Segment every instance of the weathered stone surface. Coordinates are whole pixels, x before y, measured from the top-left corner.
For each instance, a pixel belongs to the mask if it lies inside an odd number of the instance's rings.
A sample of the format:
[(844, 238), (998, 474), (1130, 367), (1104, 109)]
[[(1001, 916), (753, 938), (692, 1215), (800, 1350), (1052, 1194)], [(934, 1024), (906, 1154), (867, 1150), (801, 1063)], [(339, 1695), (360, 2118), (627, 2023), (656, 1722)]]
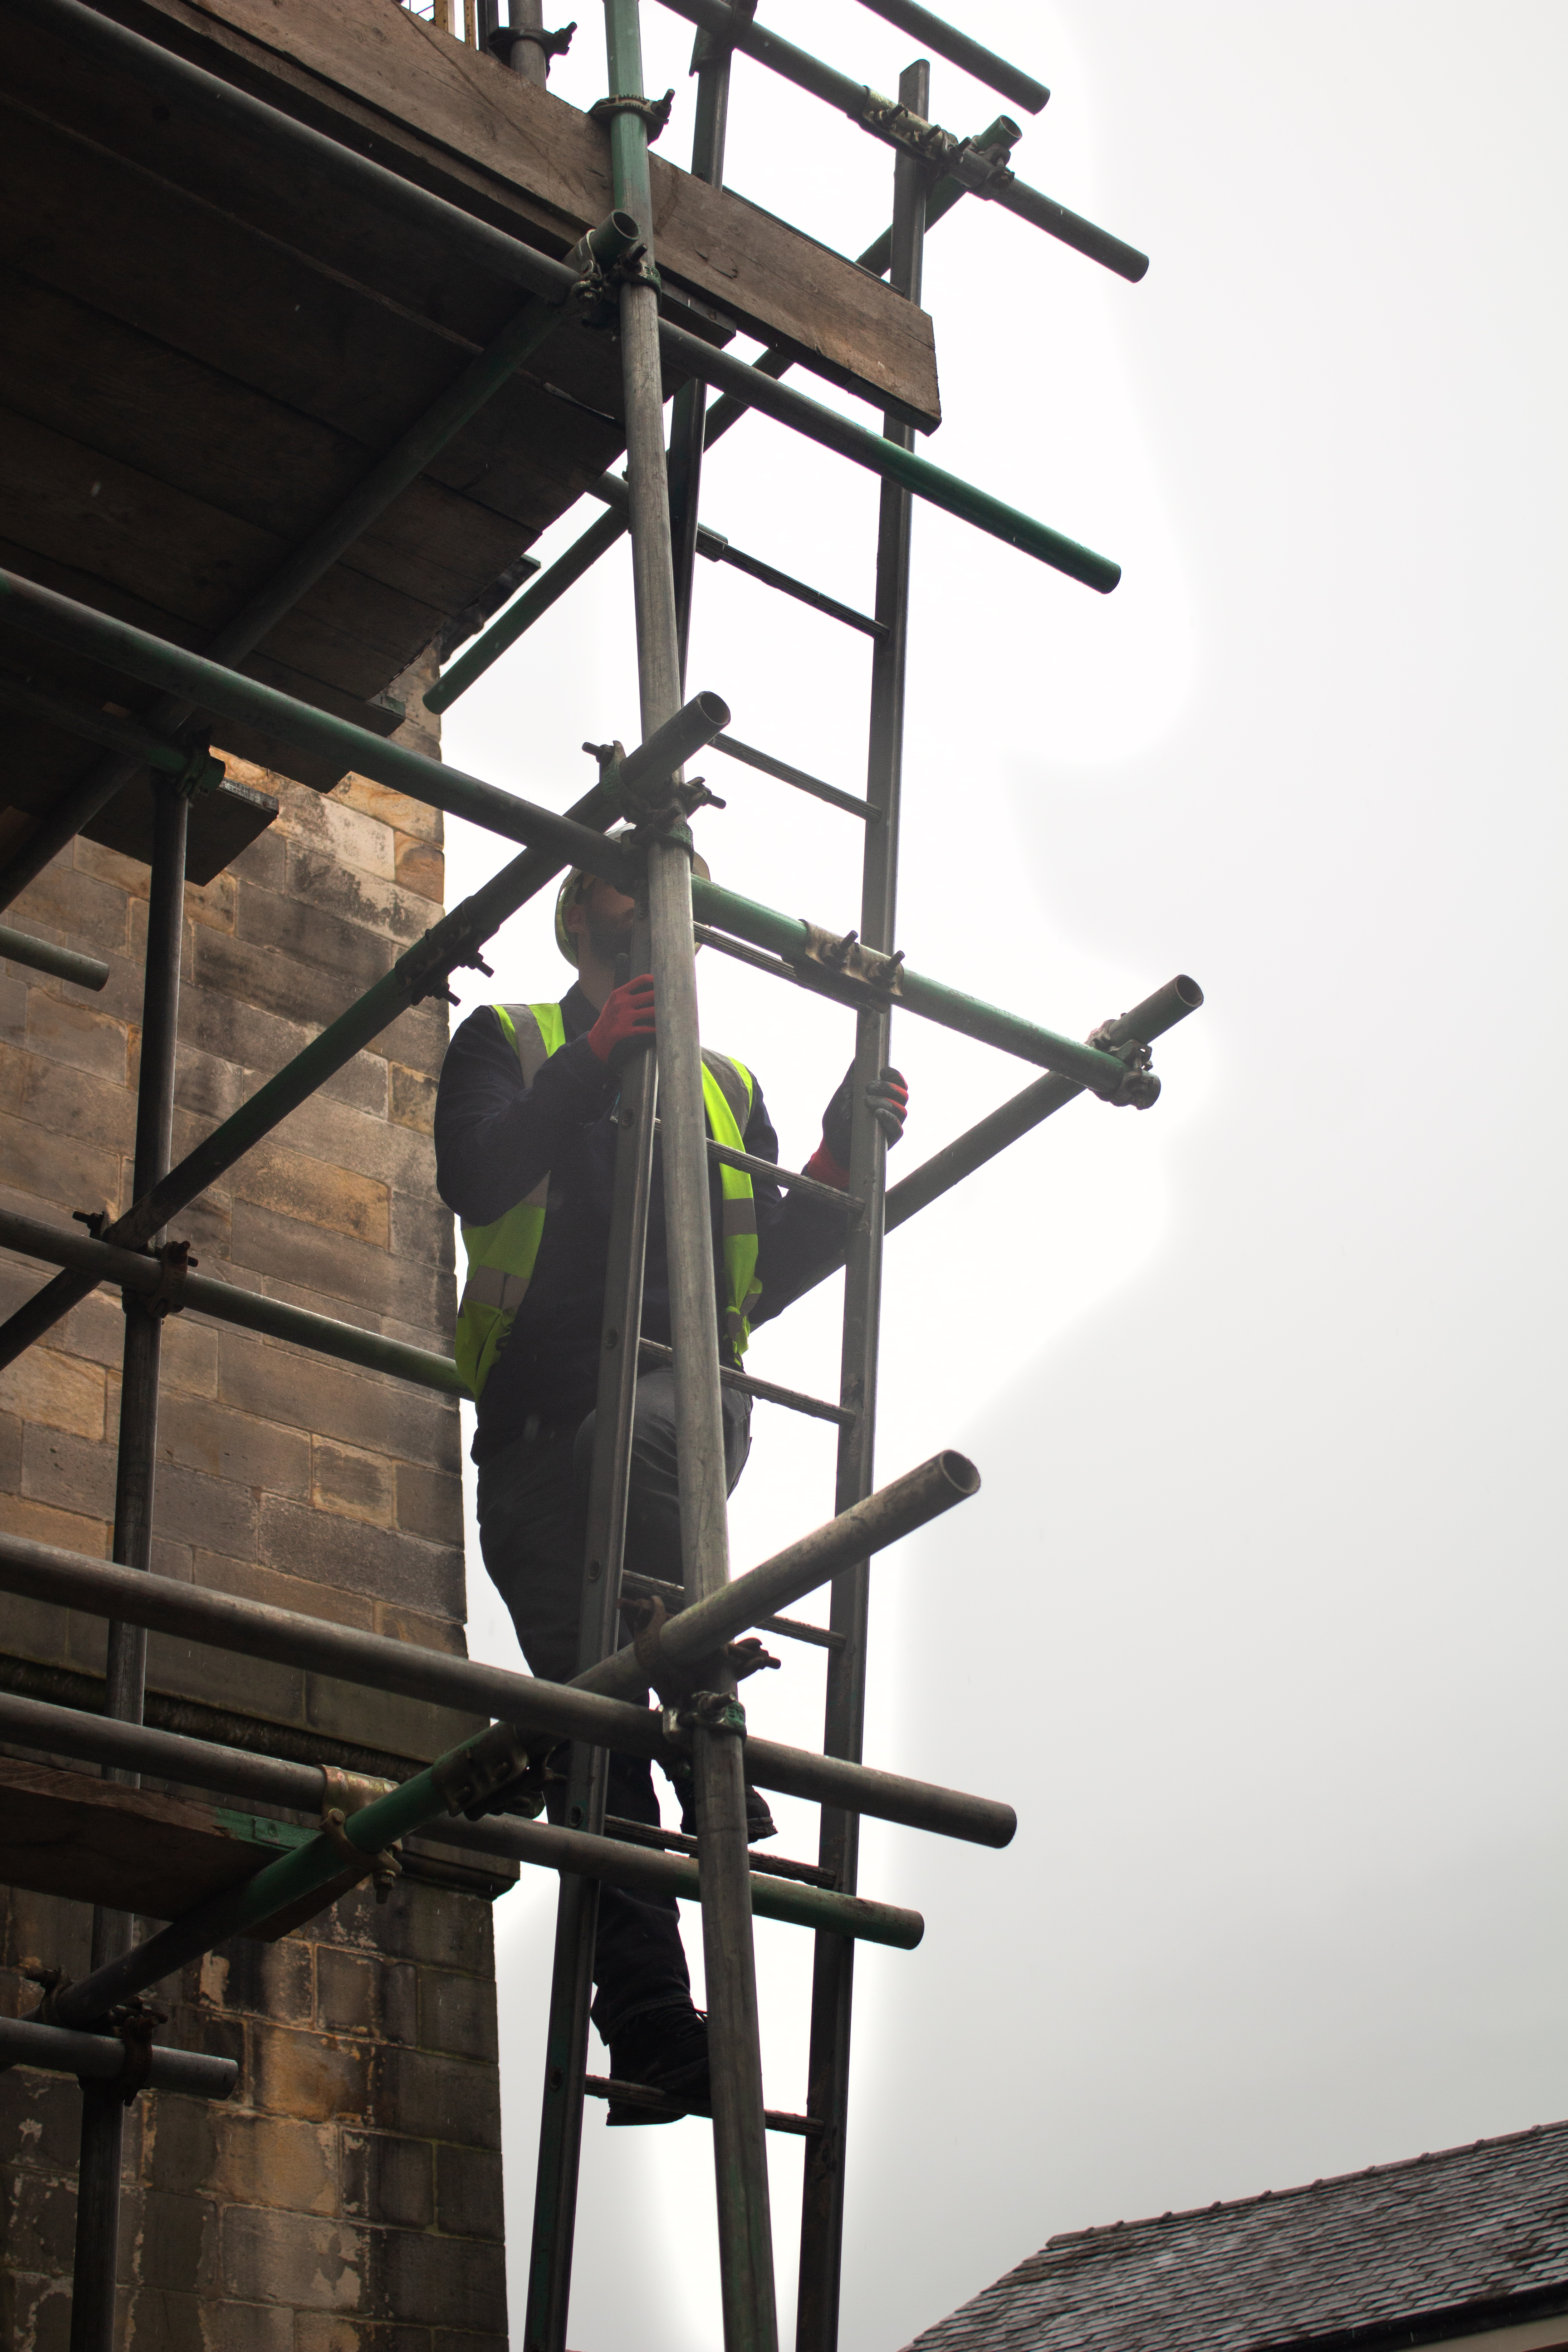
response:
[[(276, 1944), (237, 1938), (189, 1966), (162, 1996), (174, 2011), (160, 2038), (235, 2059), (240, 2080), (226, 2103), (144, 2095), (127, 2118), (118, 2338), (132, 2352), (505, 2352), (491, 1919), (484, 1897), (405, 1878), (384, 1906), (363, 1886)], [(454, 1402), (188, 1314), (163, 1326), (153, 1563), (155, 1572), (446, 1651), (461, 1651), (464, 1607), (458, 1417)], [(281, 819), (215, 882), (187, 894), (176, 1081), (175, 1154), (189, 1150), (303, 1047), (440, 911), (440, 815), (356, 779), (325, 799), (243, 769), (284, 803)], [(409, 1011), (176, 1220), (208, 1274), (449, 1353), (455, 1308), (451, 1223), (435, 1196), (430, 1129), (447, 1011), (437, 1001)], [(110, 981), (100, 995), (17, 971), (0, 979), (0, 1200), (49, 1218), (130, 1199), (147, 869), (81, 841), (18, 901), (18, 923), (108, 958)], [(6, 1527), (100, 1558), (110, 1549), (124, 1319), (117, 1296), (99, 1290), (0, 1379), (0, 1506)], [(0, 2187), (10, 2220), (0, 2251), (0, 2346), (68, 2352), (79, 2093), (70, 2081), (17, 2068), (0, 2074)], [(160, 1635), (148, 1647), (152, 1688), (409, 1757), (435, 1755), (479, 1727), (467, 1716)], [(79, 1905), (0, 1888), (0, 2014), (36, 2006), (22, 1964), (87, 1972), (91, 1915)], [(35, 1602), (5, 1601), (0, 1650), (101, 1675), (104, 1622)], [(47, 1271), (0, 1262), (0, 1312), (40, 1288)]]

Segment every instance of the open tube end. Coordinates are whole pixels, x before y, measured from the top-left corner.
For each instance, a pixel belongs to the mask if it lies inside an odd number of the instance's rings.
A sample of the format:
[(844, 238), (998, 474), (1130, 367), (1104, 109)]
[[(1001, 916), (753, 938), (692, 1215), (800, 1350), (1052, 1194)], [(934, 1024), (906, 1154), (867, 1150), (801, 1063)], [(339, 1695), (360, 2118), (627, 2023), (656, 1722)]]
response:
[(1205, 994), (1200, 985), (1190, 976), (1178, 973), (1171, 984), (1184, 1006), (1192, 1010), (1201, 1007), (1205, 1001)]
[(942, 1474), (952, 1486), (957, 1496), (966, 1498), (978, 1491), (982, 1482), (978, 1468), (970, 1459), (955, 1450), (947, 1449), (937, 1457)]

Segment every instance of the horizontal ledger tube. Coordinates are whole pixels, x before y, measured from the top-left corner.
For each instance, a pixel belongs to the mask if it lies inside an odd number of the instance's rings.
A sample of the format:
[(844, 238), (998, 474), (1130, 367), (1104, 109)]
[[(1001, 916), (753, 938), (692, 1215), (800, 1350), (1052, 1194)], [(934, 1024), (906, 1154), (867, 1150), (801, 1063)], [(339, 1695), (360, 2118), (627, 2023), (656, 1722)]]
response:
[[(667, 1753), (658, 1713), (569, 1685), (558, 1685), (138, 1570), (119, 1568), (0, 1530), (0, 1589), (135, 1624), (214, 1647), (292, 1664), (301, 1669), (468, 1711), (480, 1711), (519, 1727), (652, 1758)], [(747, 1775), (760, 1785), (777, 1785), (817, 1801), (921, 1827), (928, 1814), (942, 1833), (996, 1847), (1007, 1845), (1016, 1828), (1016, 1814), (1005, 1805), (747, 1737)]]
[[(90, 2034), (27, 2019), (0, 2019), (0, 2065), (17, 2065), (77, 2075), (81, 2080), (113, 2082), (123, 2074), (129, 2053), (125, 2043), (116, 2036)], [(237, 2081), (238, 2066), (234, 2060), (153, 2045), (151, 2050), (145, 2089), (220, 2100), (229, 2097)]]
[(109, 965), (102, 961), (26, 934), (7, 925), (0, 925), (0, 957), (96, 992), (103, 989), (109, 978)]
[[(902, 966), (897, 971), (893, 1008), (910, 1012), (1058, 1072), (1100, 1096), (1115, 1097), (1127, 1080), (1126, 1067), (1112, 1055), (1055, 1033)], [(692, 884), (693, 908), (699, 919), (810, 970), (811, 926), (802, 919), (787, 917), (695, 876)]]
[[(242, 1288), (236, 1285), (188, 1273), (180, 1282), (177, 1303), (184, 1308), (447, 1393), (466, 1394), (454, 1360)], [(77, 1227), (64, 1228), (0, 1208), (0, 1246), (89, 1276), (94, 1284), (110, 1284), (144, 1297), (161, 1289), (169, 1276), (162, 1262), (153, 1256), (96, 1241)]]
[[(0, 1692), (0, 1737), (49, 1754), (68, 1755), (185, 1785), (312, 1814), (319, 1813), (323, 1799), (322, 1771), (316, 1767), (266, 1758)], [(483, 1853), (505, 1855), (529, 1866), (562, 1870), (639, 1892), (700, 1900), (698, 1866), (688, 1859), (550, 1824), (492, 1815), (474, 1823), (442, 1813), (426, 1824), (426, 1833), (442, 1844)], [(784, 1922), (912, 1950), (921, 1939), (924, 1923), (915, 1911), (776, 1878), (753, 1872), (753, 1910)]]

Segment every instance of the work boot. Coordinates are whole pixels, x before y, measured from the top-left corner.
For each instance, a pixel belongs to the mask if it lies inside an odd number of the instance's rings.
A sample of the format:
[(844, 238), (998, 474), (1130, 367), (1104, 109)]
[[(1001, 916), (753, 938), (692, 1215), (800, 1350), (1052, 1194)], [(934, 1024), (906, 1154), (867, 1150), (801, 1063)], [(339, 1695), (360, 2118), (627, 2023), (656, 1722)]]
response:
[[(747, 1838), (749, 1845), (774, 1837), (778, 1831), (766, 1801), (759, 1790), (748, 1784), (744, 1790)], [(684, 1834), (693, 1836), (697, 1833), (694, 1791), (688, 1787), (681, 1791), (681, 1830)]]
[[(652, 2089), (682, 2111), (708, 2113), (710, 2103), (707, 2020), (688, 2000), (647, 2011), (630, 2021), (610, 2044), (611, 2078)], [(606, 2118), (609, 2126), (648, 2126), (668, 2123), (677, 2117), (611, 2099)]]

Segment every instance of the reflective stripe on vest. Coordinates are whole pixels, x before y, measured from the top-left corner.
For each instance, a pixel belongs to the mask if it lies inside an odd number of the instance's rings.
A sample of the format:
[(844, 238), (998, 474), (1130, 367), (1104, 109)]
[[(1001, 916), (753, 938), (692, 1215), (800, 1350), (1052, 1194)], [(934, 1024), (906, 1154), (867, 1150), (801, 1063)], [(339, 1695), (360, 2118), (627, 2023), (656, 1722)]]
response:
[[(455, 1353), (460, 1377), (471, 1396), (479, 1398), (527, 1292), (542, 1242), (548, 1201), (549, 1177), (492, 1224), (461, 1226), (468, 1269), (458, 1316)], [(724, 1333), (735, 1356), (743, 1354), (749, 1340), (749, 1317), (762, 1290), (756, 1277), (756, 1217), (750, 1173), (721, 1162), (721, 1230), (725, 1283)], [(702, 1095), (712, 1139), (730, 1149), (742, 1150), (755, 1088), (750, 1072), (730, 1058), (704, 1050)], [(519, 1059), (525, 1085), (531, 1086), (542, 1064), (565, 1043), (561, 1006), (549, 1003), (491, 1007)]]
[[(468, 1270), (457, 1320), (455, 1353), (459, 1376), (474, 1399), (480, 1394), (529, 1286), (544, 1227), (549, 1183), (548, 1173), (526, 1198), (489, 1225), (462, 1224), (462, 1234)], [(525, 1085), (531, 1086), (545, 1061), (564, 1044), (563, 1022), (559, 1003), (490, 1007), (518, 1055)]]

